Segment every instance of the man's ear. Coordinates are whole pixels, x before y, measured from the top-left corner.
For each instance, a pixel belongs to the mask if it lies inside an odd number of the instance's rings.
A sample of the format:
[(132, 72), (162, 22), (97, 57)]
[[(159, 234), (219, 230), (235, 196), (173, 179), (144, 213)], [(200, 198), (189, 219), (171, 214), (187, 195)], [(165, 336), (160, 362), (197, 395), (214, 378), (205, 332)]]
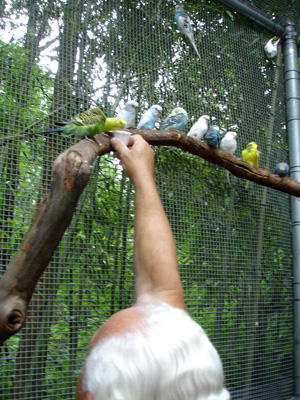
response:
[(86, 392), (86, 400), (94, 400), (94, 399), (91, 393), (90, 392)]

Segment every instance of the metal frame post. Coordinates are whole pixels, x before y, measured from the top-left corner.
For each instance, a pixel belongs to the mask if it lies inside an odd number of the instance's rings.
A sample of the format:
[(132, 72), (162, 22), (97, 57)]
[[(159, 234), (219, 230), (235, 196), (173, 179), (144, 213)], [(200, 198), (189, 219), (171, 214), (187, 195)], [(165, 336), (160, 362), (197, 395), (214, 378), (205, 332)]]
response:
[[(299, 79), (298, 53), (296, 39), (297, 41), (297, 34), (294, 23), (289, 20), (285, 22), (283, 39), (284, 73), (286, 100), (287, 125), (289, 148), (290, 176), (296, 181), (300, 182), (300, 102)], [(291, 195), (291, 211), (292, 233), (293, 263), (294, 312), (294, 400), (300, 400), (300, 199)]]
[[(287, 125), (289, 149), (290, 174), (293, 179), (300, 182), (300, 101), (299, 78), (299, 73), (297, 41), (297, 32), (295, 28), (295, 24), (288, 19), (283, 26), (279, 25), (263, 16), (249, 7), (237, 0), (214, 0), (232, 9), (277, 36), (283, 38), (284, 72), (286, 99)], [(300, 198), (291, 196), (292, 249), (293, 253), (293, 277), (294, 323), (294, 395), (293, 400), (300, 400)]]

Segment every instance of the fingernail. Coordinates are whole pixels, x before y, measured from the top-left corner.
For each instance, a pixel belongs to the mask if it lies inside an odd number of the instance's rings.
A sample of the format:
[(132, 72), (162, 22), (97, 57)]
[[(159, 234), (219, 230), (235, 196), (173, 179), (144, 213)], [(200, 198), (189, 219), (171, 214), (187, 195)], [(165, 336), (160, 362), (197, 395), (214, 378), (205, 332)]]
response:
[(119, 141), (119, 139), (114, 137), (112, 138), (111, 139), (111, 143), (112, 145), (116, 145)]

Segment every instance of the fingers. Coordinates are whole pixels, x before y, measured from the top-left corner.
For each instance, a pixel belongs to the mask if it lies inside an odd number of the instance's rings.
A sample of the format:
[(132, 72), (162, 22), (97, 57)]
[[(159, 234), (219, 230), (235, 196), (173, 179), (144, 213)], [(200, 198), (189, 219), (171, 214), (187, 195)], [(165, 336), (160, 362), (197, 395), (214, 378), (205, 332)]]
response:
[(136, 143), (141, 143), (143, 142), (148, 143), (139, 135), (134, 135), (130, 137), (127, 147), (120, 139), (113, 137), (110, 142), (111, 142), (111, 144), (117, 152), (117, 153), (121, 155), (125, 153), (126, 153), (127, 150), (132, 148)]
[(120, 154), (124, 153), (125, 150), (126, 152), (127, 147), (122, 141), (117, 138), (113, 137), (110, 141), (112, 146), (116, 150), (118, 154)]
[(121, 164), (127, 176), (133, 180), (133, 184), (137, 180), (139, 176), (151, 175), (152, 176), (154, 172), (154, 154), (153, 150), (145, 140), (139, 134), (131, 136), (127, 147), (124, 143), (119, 140), (115, 138), (111, 138), (111, 144), (117, 152), (117, 157), (121, 162)]

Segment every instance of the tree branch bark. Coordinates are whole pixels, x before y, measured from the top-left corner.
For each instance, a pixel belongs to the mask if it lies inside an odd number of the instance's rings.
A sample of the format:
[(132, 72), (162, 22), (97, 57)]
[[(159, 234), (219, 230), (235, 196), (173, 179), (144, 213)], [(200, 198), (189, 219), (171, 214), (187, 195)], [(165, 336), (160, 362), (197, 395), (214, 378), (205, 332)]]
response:
[[(38, 280), (46, 268), (50, 260), (71, 220), (81, 194), (89, 181), (90, 169), (96, 158), (113, 150), (110, 144), (110, 139), (107, 134), (95, 135), (95, 143), (85, 140), (81, 141), (60, 154), (54, 162), (52, 176), (52, 183), (48, 196), (39, 209), (34, 221), (26, 235), (20, 248), (0, 280), (0, 343), (2, 343), (15, 333), (19, 331), (25, 322), (27, 308)], [(174, 146), (227, 169), (237, 177), (250, 180), (257, 183), (295, 196), (300, 197), (300, 184), (290, 178), (280, 178), (266, 170), (254, 167), (243, 160), (219, 149), (213, 149), (203, 142), (195, 140), (175, 130), (161, 131), (131, 129), (132, 134), (141, 134), (151, 145), (168, 146)]]

